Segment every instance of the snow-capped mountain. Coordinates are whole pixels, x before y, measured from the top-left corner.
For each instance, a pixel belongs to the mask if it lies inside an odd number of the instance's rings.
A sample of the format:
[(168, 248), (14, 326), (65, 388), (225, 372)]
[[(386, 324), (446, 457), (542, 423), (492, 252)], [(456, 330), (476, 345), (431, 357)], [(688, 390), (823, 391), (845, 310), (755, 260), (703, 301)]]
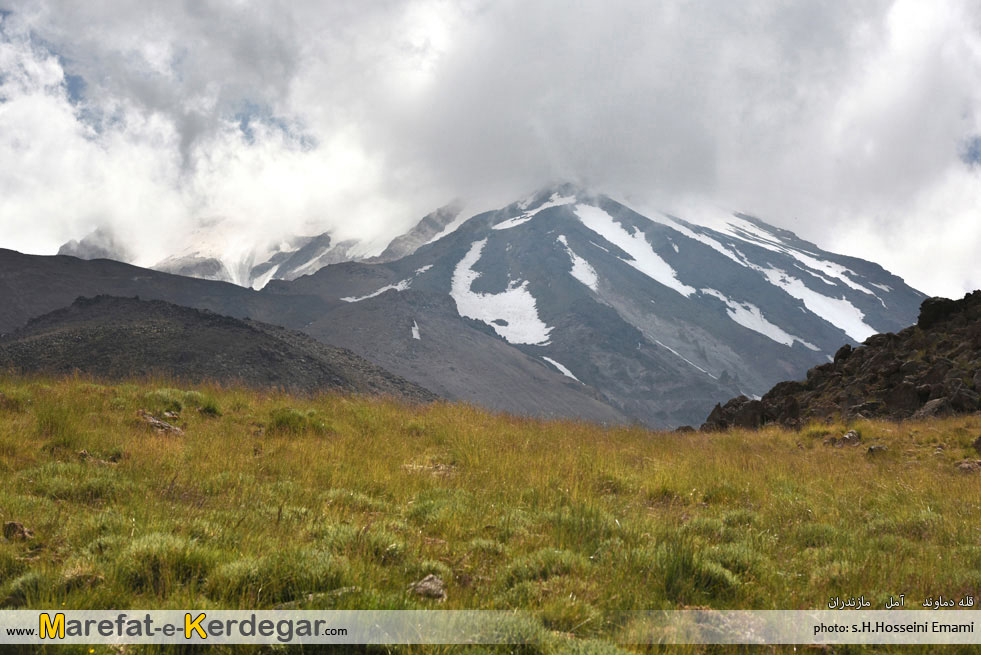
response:
[(288, 280), (315, 272), (326, 265), (361, 258), (356, 251), (357, 241), (337, 241), (327, 232), (314, 236), (292, 236), (271, 243), (257, 244), (239, 230), (233, 221), (218, 219), (205, 222), (188, 237), (187, 244), (181, 251), (155, 264), (152, 268), (164, 272), (210, 280), (230, 282), (241, 286), (260, 289), (273, 279)]
[[(521, 414), (576, 417), (611, 422), (633, 419), (659, 428), (701, 422), (715, 404), (738, 394), (761, 395), (777, 381), (802, 377), (810, 367), (828, 360), (843, 343), (857, 344), (874, 333), (896, 331), (913, 323), (924, 295), (872, 262), (831, 253), (747, 214), (718, 211), (679, 216), (661, 212), (639, 213), (614, 199), (563, 184), (497, 210), (470, 216), (457, 202), (432, 212), (375, 258), (365, 259), (365, 244), (337, 242), (329, 233), (258, 245), (230, 221), (212, 221), (190, 236), (183, 249), (154, 268), (263, 290), (232, 314), (276, 321), (334, 345), (346, 347), (389, 370), (443, 396)], [(111, 286), (112, 293), (131, 288), (139, 294), (228, 312), (227, 291), (189, 292), (123, 280)], [(105, 238), (74, 245), (78, 254), (107, 252)]]
[[(777, 381), (802, 376), (809, 367), (826, 360), (844, 343), (857, 343), (877, 332), (895, 331), (913, 322), (923, 295), (874, 263), (834, 254), (751, 216), (735, 212), (699, 217), (698, 223), (661, 212), (645, 216), (608, 197), (563, 185), (464, 221), (445, 219), (441, 232), (405, 256), (386, 263), (346, 262), (289, 283), (271, 282), (269, 293), (317, 295), (335, 307), (322, 319), (303, 328), (317, 338), (353, 349), (391, 370), (438, 392), (452, 389), (446, 379), (463, 376), (472, 381), (498, 374), (460, 344), (473, 330), (494, 337), (564, 377), (568, 384), (587, 388), (619, 412), (653, 426), (700, 422), (715, 403), (738, 393), (760, 395)], [(486, 388), (517, 389), (514, 379), (488, 380)], [(481, 402), (480, 393), (469, 397), (458, 389), (455, 396)], [(488, 404), (508, 410), (507, 397)]]
[(57, 255), (67, 255), (87, 260), (100, 259), (109, 259), (118, 261), (127, 262), (131, 259), (131, 255), (126, 247), (122, 244), (111, 230), (103, 227), (95, 230), (79, 240), (71, 240), (63, 244), (58, 250)]
[(410, 255), (423, 245), (430, 243), (453, 231), (468, 217), (465, 211), (466, 203), (458, 199), (425, 216), (408, 232), (392, 240), (380, 255), (369, 260), (375, 262), (388, 262)]

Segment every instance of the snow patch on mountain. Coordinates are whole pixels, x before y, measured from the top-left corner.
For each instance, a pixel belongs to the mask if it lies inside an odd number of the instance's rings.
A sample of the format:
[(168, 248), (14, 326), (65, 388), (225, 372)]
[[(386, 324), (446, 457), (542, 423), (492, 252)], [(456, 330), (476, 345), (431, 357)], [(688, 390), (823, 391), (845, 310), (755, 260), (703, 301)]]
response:
[(459, 314), (488, 324), (503, 338), (513, 344), (545, 345), (552, 329), (539, 318), (535, 298), (528, 290), (528, 282), (512, 283), (506, 291), (497, 294), (472, 292), (471, 285), (481, 274), (472, 268), (479, 260), (487, 242), (486, 238), (473, 243), (468, 252), (456, 266), (452, 277), (450, 294), (456, 303)]
[(679, 222), (672, 217), (666, 214), (660, 214), (656, 222), (663, 224), (677, 231), (687, 237), (700, 242), (710, 247), (735, 262), (743, 266), (747, 265), (744, 257), (743, 257), (735, 251), (728, 249), (716, 240), (704, 234), (692, 230)]
[(556, 368), (559, 372), (577, 382), (581, 383), (581, 381), (566, 367), (552, 358), (543, 355), (542, 359), (546, 361)]
[(659, 340), (653, 339), (654, 343), (664, 348), (694, 368), (707, 375), (714, 380), (718, 380), (718, 376), (714, 375), (705, 369), (699, 366), (679, 353), (679, 352), (668, 346)]
[(251, 287), (255, 290), (260, 290), (265, 287), (268, 282), (273, 279), (273, 278), (280, 268), (280, 265), (275, 265), (266, 272), (253, 280)]
[(819, 259), (812, 253), (783, 243), (776, 234), (752, 222), (737, 216), (729, 217), (722, 231), (729, 235), (772, 251), (787, 254), (800, 262), (807, 268), (808, 272), (833, 286), (840, 282), (855, 290), (877, 297), (875, 293), (852, 279), (859, 277), (855, 272), (840, 264), (831, 261)]
[(643, 232), (635, 229), (632, 234), (604, 210), (590, 205), (578, 204), (573, 211), (585, 226), (629, 255), (630, 260), (622, 259), (621, 260), (658, 282), (674, 290), (685, 297), (690, 297), (697, 289), (681, 282), (673, 268), (658, 255), (654, 251)]
[(870, 336), (879, 332), (864, 321), (865, 314), (845, 298), (831, 298), (809, 288), (800, 280), (779, 269), (753, 266), (764, 274), (769, 282), (779, 287), (792, 296), (802, 301), (808, 310), (844, 331), (847, 335), (858, 342), (862, 342)]
[(412, 338), (416, 340), (421, 340), (421, 336), (419, 327), (416, 321), (413, 321), (413, 325), (411, 329)]
[(493, 230), (504, 230), (512, 228), (532, 220), (534, 214), (523, 214), (519, 216), (511, 218), (493, 226)]
[(820, 351), (818, 347), (797, 336), (788, 333), (765, 318), (759, 308), (751, 303), (734, 301), (715, 289), (703, 288), (700, 293), (717, 298), (727, 305), (727, 315), (735, 322), (740, 325), (756, 332), (786, 346), (791, 347), (795, 341), (814, 351)]
[(565, 235), (561, 235), (556, 239), (564, 248), (572, 263), (572, 267), (570, 274), (589, 288), (594, 292), (598, 292), (598, 277), (595, 270), (586, 260), (579, 256), (572, 250), (567, 241)]
[(576, 201), (576, 196), (560, 196), (557, 192), (552, 194), (550, 199), (534, 209), (527, 211), (520, 215), (503, 221), (493, 226), (493, 230), (504, 230), (512, 228), (532, 220), (537, 214), (549, 208), (571, 204)]
[(454, 232), (471, 217), (467, 207), (461, 204), (459, 212), (453, 220), (449, 223), (439, 232), (422, 245), (427, 245), (433, 243)]
[(411, 286), (412, 278), (398, 281), (396, 284), (384, 286), (374, 292), (364, 296), (356, 297), (342, 297), (341, 300), (350, 303), (359, 302), (368, 299), (376, 297), (390, 290), (394, 290), (400, 292), (408, 289)]

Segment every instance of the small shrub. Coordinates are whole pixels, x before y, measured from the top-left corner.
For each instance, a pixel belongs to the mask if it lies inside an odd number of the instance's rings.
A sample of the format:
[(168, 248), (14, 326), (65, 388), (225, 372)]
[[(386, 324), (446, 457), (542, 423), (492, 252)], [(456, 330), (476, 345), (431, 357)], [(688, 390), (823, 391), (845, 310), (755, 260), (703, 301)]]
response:
[(199, 413), (203, 416), (211, 418), (221, 417), (222, 415), (216, 400), (209, 397), (204, 399), (202, 403), (198, 407)]
[(205, 396), (200, 392), (192, 390), (186, 391), (178, 392), (185, 407), (196, 408), (202, 408), (207, 401)]
[(51, 439), (49, 446), (54, 447), (72, 449), (77, 446), (77, 438), (76, 427), (71, 408), (63, 404), (46, 400), (37, 405), (35, 412), (38, 435)]
[(305, 431), (307, 426), (307, 419), (306, 415), (298, 410), (291, 408), (279, 408), (271, 411), (269, 423), (267, 427), (267, 432), (274, 434), (285, 434), (298, 435)]
[(726, 513), (722, 519), (725, 526), (729, 527), (748, 526), (752, 526), (758, 523), (759, 517), (757, 513), (751, 510), (745, 509), (737, 509)]
[(432, 560), (424, 560), (420, 562), (414, 563), (408, 568), (408, 573), (413, 580), (420, 579), (431, 574), (439, 577), (446, 582), (452, 580), (453, 574), (452, 569), (446, 564), (440, 561)]
[(706, 597), (710, 599), (730, 597), (738, 586), (740, 582), (735, 574), (717, 562), (702, 557), (688, 540), (678, 540), (660, 544), (657, 549), (655, 559), (658, 576), (662, 583), (665, 596), (671, 601), (689, 603), (702, 597)]
[(477, 538), (470, 541), (469, 546), (470, 551), (488, 556), (501, 556), (505, 551), (504, 545), (499, 542), (493, 540), (481, 538)]
[(731, 504), (741, 499), (744, 494), (736, 488), (730, 485), (722, 483), (723, 484), (715, 484), (709, 487), (702, 495), (702, 501), (708, 504)]
[(31, 401), (30, 397), (26, 394), (18, 390), (12, 391), (0, 392), (0, 414), (5, 413), (18, 413), (22, 412), (30, 405)]
[(821, 547), (827, 546), (833, 543), (837, 535), (837, 530), (831, 525), (824, 523), (804, 523), (797, 528), (795, 535), (795, 540), (802, 546), (806, 548)]
[(546, 548), (520, 558), (512, 562), (505, 571), (505, 581), (507, 585), (511, 586), (518, 582), (534, 580), (544, 580), (552, 577), (582, 572), (588, 567), (588, 562), (583, 556), (566, 550), (559, 550), (552, 548)]
[(561, 547), (574, 547), (579, 550), (592, 552), (597, 548), (598, 544), (622, 531), (615, 517), (598, 507), (578, 503), (546, 514), (546, 520), (554, 538), (553, 543)]
[(835, 561), (816, 568), (811, 572), (810, 579), (811, 586), (817, 589), (824, 587), (839, 587), (847, 585), (853, 573), (853, 567), (850, 562), (842, 560), (843, 561)]
[(145, 395), (145, 400), (152, 410), (163, 411), (181, 412), (184, 407), (184, 392), (176, 389), (166, 388), (162, 388), (153, 391)]
[(740, 575), (757, 570), (762, 566), (764, 559), (753, 547), (743, 543), (730, 543), (717, 546), (706, 553), (705, 557), (734, 573)]
[(77, 462), (53, 462), (35, 469), (33, 473), (35, 492), (56, 500), (65, 500), (83, 503), (93, 503), (111, 500), (118, 494), (120, 485), (115, 471), (111, 469), (89, 467)]
[(411, 422), (406, 424), (404, 428), (405, 433), (409, 436), (416, 437), (420, 437), (426, 434), (426, 428), (422, 424), (415, 422)]
[(690, 534), (697, 535), (715, 542), (724, 542), (733, 541), (735, 536), (733, 529), (727, 526), (722, 520), (712, 517), (695, 517), (685, 525), (685, 531)]
[(360, 553), (381, 564), (391, 564), (400, 562), (404, 559), (406, 552), (406, 545), (402, 539), (384, 530), (372, 529), (363, 532), (354, 543)]
[(260, 586), (260, 560), (250, 557), (245, 557), (219, 566), (212, 571), (208, 578), (206, 585), (206, 593), (212, 598), (235, 602), (247, 605), (255, 603)]
[(548, 629), (576, 635), (589, 634), (595, 634), (602, 626), (601, 613), (593, 606), (583, 601), (565, 596), (548, 600), (541, 609), (541, 615), (544, 626)]
[(47, 594), (46, 590), (50, 588), (49, 582), (39, 571), (28, 571), (11, 581), (0, 593), (0, 606), (20, 607), (37, 602), (42, 598), (42, 594)]
[(340, 488), (332, 488), (326, 494), (326, 503), (331, 506), (342, 507), (353, 511), (362, 512), (376, 512), (383, 511), (388, 508), (388, 504), (384, 500), (378, 499), (357, 491)]
[(258, 559), (244, 558), (217, 568), (209, 578), (206, 587), (208, 595), (216, 599), (248, 599), (255, 605), (286, 602), (302, 598), (306, 594), (333, 590), (343, 585), (345, 566), (326, 551), (301, 548), (285, 548)]
[(72, 559), (62, 567), (58, 588), (64, 593), (80, 589), (90, 589), (103, 583), (105, 578), (94, 562), (86, 559)]
[(0, 543), (0, 586), (22, 573), (26, 567), (23, 562), (18, 557), (17, 552), (12, 544)]
[(933, 512), (924, 510), (911, 516), (901, 517), (882, 517), (872, 520), (866, 528), (867, 532), (872, 535), (893, 535), (910, 539), (924, 539), (941, 531), (943, 526), (943, 520), (941, 516)]
[(422, 492), (416, 498), (406, 515), (408, 519), (422, 523), (437, 523), (443, 521), (449, 521), (468, 514), (471, 506), (472, 494), (462, 489), (455, 489), (433, 488)]
[(646, 493), (647, 504), (652, 505), (671, 505), (677, 503), (687, 503), (687, 498), (675, 490), (666, 485), (662, 485), (656, 488), (648, 490)]
[(119, 577), (128, 585), (137, 590), (145, 590), (164, 595), (178, 586), (202, 581), (213, 566), (215, 559), (213, 554), (199, 545), (196, 541), (172, 535), (159, 533), (151, 533), (135, 540), (121, 553), (117, 563)]

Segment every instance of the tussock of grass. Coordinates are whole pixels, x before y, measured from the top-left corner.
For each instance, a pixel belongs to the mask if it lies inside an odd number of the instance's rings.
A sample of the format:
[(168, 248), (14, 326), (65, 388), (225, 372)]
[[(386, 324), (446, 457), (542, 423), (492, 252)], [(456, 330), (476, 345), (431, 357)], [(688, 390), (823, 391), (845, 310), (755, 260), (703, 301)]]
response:
[[(981, 476), (958, 473), (953, 463), (974, 454), (971, 444), (981, 431), (981, 416), (896, 424), (863, 420), (851, 425), (812, 425), (797, 433), (779, 430), (684, 435), (497, 416), (468, 406), (407, 407), (388, 400), (330, 395), (312, 398), (156, 381), (103, 386), (83, 380), (0, 377), (0, 521), (19, 521), (34, 532), (33, 540), (0, 541), (0, 607), (180, 607), (427, 608), (437, 603), (408, 592), (412, 583), (432, 573), (444, 580), (447, 596), (440, 608), (530, 609), (510, 627), (531, 641), (514, 652), (618, 652), (611, 642), (633, 629), (612, 619), (623, 610), (708, 606), (716, 608), (807, 609), (824, 608), (830, 595), (864, 595), (878, 607), (891, 595), (981, 594)], [(866, 458), (863, 447), (830, 448), (822, 440), (857, 428), (864, 443), (888, 446), (883, 457)], [(184, 436), (153, 433), (135, 414), (175, 412)], [(497, 648), (474, 648), (472, 652), (505, 652)]]

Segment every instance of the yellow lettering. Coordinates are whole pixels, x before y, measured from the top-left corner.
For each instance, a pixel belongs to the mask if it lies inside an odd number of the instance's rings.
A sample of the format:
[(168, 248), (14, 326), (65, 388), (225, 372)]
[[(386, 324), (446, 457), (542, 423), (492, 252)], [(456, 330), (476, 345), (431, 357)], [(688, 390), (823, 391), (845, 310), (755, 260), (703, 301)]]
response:
[(52, 623), (50, 615), (43, 612), (40, 616), (40, 639), (53, 638), (65, 639), (65, 615), (61, 613), (56, 614)]
[(192, 621), (191, 614), (185, 614), (185, 639), (190, 639), (192, 631), (196, 632), (202, 639), (206, 639), (207, 635), (201, 626), (201, 622), (206, 618), (206, 614), (202, 613)]

